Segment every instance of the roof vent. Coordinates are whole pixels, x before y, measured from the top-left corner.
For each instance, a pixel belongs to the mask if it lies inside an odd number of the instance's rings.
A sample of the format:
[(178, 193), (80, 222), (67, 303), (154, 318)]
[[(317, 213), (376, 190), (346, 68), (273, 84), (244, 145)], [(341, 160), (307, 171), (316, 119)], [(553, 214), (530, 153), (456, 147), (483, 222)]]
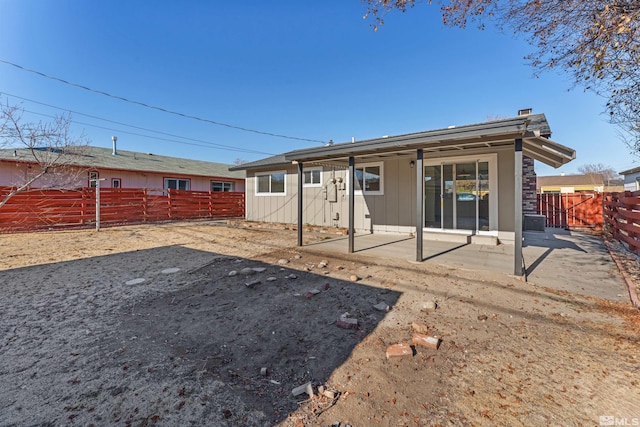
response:
[(116, 156), (117, 154), (117, 145), (116, 147), (117, 140), (117, 136), (112, 136), (112, 155)]
[(531, 114), (532, 114), (532, 108), (524, 108), (526, 109), (522, 109), (518, 110), (518, 116), (527, 116)]

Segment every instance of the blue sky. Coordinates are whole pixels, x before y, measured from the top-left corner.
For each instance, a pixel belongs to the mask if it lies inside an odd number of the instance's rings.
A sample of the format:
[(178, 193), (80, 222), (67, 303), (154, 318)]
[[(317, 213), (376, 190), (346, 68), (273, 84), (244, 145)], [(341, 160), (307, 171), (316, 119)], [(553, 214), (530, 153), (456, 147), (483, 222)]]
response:
[[(567, 76), (552, 71), (536, 79), (523, 57), (532, 50), (523, 39), (493, 30), (444, 28), (436, 7), (422, 4), (406, 13), (391, 13), (378, 33), (371, 30), (372, 21), (362, 19), (366, 7), (358, 0), (302, 1), (170, 1), (0, 0), (0, 59), (11, 63), (117, 96), (220, 123), (299, 139), (269, 136), (173, 115), (71, 86), (0, 62), (0, 94), (12, 104), (21, 103), (29, 120), (49, 120), (48, 116), (71, 110), (76, 134), (84, 132), (93, 145), (110, 147), (112, 134), (118, 136), (118, 149), (229, 163), (238, 158), (248, 161), (291, 150), (316, 146), (322, 141), (344, 142), (474, 123), (497, 117), (513, 117), (522, 107), (546, 114), (556, 141), (577, 150), (577, 159), (558, 170), (537, 164), (538, 175), (577, 173), (577, 167), (589, 163), (602, 163), (618, 171), (637, 166), (636, 161), (602, 113), (605, 100), (574, 86)], [(161, 135), (150, 130), (176, 135)]]

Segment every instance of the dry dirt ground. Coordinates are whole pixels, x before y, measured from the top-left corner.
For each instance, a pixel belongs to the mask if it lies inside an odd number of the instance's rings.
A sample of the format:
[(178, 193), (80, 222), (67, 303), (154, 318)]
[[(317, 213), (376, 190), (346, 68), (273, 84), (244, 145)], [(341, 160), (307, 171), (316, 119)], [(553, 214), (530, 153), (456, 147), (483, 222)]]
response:
[[(296, 231), (244, 223), (189, 222), (77, 231), (0, 235), (0, 425), (251, 426), (373, 426), (595, 426), (640, 420), (640, 312), (630, 305), (559, 292), (498, 273), (465, 271), (389, 259), (321, 255), (296, 246)], [(411, 356), (386, 359), (387, 346), (402, 342), (411, 343), (414, 325), (442, 341), (438, 349), (414, 345)], [(304, 233), (309, 242), (333, 237), (336, 230), (318, 230)], [(336, 320), (347, 311), (358, 323), (357, 329), (341, 329)], [(291, 394), (293, 389), (310, 381), (314, 397)], [(390, 307), (388, 313), (372, 307), (382, 302)]]

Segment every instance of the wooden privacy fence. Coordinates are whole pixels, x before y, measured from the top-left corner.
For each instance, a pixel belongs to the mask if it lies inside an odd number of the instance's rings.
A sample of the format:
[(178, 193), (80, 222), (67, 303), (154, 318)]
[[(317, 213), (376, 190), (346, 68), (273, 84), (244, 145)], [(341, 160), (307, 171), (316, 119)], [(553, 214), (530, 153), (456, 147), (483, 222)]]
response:
[[(100, 188), (100, 225), (105, 226), (187, 219), (212, 218), (243, 218), (245, 209), (244, 192), (209, 192), (174, 190), (126, 189)], [(0, 210), (0, 232), (30, 231), (35, 230), (96, 226), (96, 188), (84, 188), (79, 190), (31, 190), (16, 194)], [(11, 190), (7, 187), (0, 187), (0, 201)]]
[(640, 255), (640, 191), (633, 192), (625, 191), (627, 192), (607, 193), (604, 200), (604, 219), (614, 238), (619, 241), (627, 244), (630, 251)]
[(585, 228), (597, 229), (598, 230), (602, 229), (603, 221), (602, 207), (603, 205), (603, 193), (545, 193), (537, 195), (537, 214), (546, 216), (546, 227), (554, 227), (574, 229)]

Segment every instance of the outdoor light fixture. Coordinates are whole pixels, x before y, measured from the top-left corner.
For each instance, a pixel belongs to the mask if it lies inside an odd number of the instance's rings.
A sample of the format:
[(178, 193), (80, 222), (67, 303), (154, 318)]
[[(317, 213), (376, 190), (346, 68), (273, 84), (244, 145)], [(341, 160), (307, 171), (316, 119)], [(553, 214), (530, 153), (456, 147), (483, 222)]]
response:
[(411, 168), (414, 168), (415, 164), (415, 161), (413, 160), (411, 160), (409, 164)]

